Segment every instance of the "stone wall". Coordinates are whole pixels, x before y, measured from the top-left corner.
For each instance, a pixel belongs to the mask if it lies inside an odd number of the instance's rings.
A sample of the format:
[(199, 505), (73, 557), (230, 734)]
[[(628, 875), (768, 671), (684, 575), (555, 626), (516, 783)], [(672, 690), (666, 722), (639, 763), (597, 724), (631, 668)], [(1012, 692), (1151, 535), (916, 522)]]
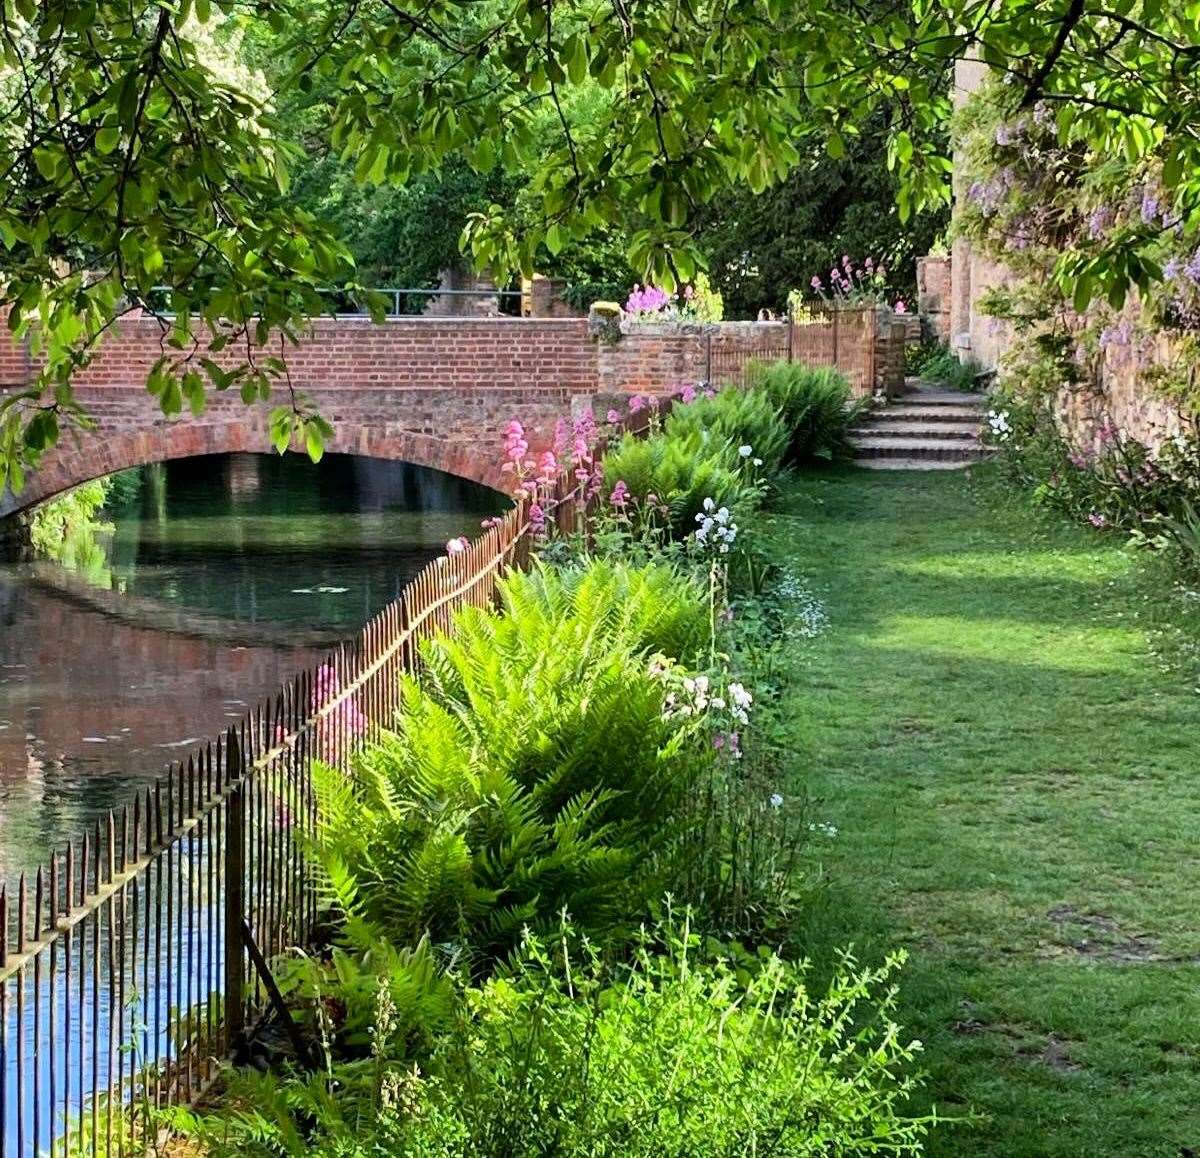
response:
[[(1091, 382), (1059, 393), (1057, 411), (1065, 430), (1074, 441), (1086, 445), (1093, 443), (1100, 423), (1109, 421), (1134, 438), (1153, 446), (1180, 430), (1182, 423), (1176, 408), (1150, 391), (1143, 377), (1146, 371), (1173, 363), (1174, 353), (1170, 336), (1161, 333), (1139, 347), (1110, 346), (1102, 355)], [(1011, 284), (1011, 275), (1004, 265), (979, 252), (965, 236), (954, 241), (950, 266), (950, 342), (962, 358), (970, 358), (990, 370), (1000, 366), (1005, 354), (1019, 338), (1007, 323), (984, 315), (978, 304), (985, 291)], [(956, 68), (954, 98), (958, 107), (986, 80), (987, 68), (977, 61), (960, 61)], [(970, 176), (958, 169), (955, 175), (955, 197), (960, 199)], [(1126, 308), (1126, 319), (1135, 324), (1140, 311), (1135, 299)]]
[(568, 302), (565, 296), (567, 285), (566, 279), (547, 277), (535, 274), (533, 278), (522, 282), (522, 315), (527, 317), (550, 318), (578, 317), (585, 316), (585, 311), (579, 310)]
[(951, 260), (949, 255), (928, 255), (917, 259), (916, 266), (918, 312), (927, 324), (932, 335), (938, 340), (948, 344), (951, 337)]

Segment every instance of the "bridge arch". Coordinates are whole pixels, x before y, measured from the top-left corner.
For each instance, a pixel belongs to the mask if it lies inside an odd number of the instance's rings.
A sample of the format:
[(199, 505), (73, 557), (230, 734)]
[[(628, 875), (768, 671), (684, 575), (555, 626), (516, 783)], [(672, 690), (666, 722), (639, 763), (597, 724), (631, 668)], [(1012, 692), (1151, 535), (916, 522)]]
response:
[[(75, 440), (65, 431), (61, 441), (30, 474), (20, 494), (5, 493), (0, 499), (0, 517), (16, 514), (82, 483), (130, 468), (187, 457), (240, 452), (274, 453), (264, 427), (246, 418), (216, 423), (184, 419), (126, 431), (86, 433)], [(454, 441), (418, 432), (390, 429), (387, 423), (359, 423), (339, 421), (325, 451), (404, 462), (435, 469), (508, 493), (505, 476), (501, 473), (499, 447), (491, 443)]]

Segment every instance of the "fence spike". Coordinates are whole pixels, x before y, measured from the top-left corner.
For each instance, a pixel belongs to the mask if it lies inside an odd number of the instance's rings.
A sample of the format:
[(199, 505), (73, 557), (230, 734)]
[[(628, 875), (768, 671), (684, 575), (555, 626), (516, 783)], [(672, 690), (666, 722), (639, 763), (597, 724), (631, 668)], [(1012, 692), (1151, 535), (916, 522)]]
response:
[(27, 903), (27, 888), (26, 875), (23, 871), (19, 876), (18, 893), (17, 922), (17, 931), (16, 946), (18, 955), (23, 953), (25, 947), (27, 915), (26, 911)]

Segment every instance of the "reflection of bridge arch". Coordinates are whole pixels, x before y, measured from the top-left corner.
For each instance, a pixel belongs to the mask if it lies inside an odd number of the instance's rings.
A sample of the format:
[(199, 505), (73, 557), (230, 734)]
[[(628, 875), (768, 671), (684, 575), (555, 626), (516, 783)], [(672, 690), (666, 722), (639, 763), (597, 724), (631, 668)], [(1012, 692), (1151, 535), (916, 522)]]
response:
[(35, 561), (26, 565), (31, 583), (51, 597), (61, 599), (135, 630), (188, 637), (208, 641), (224, 647), (327, 650), (343, 640), (348, 633), (336, 628), (308, 628), (293, 624), (249, 621), (185, 607), (152, 597), (98, 587), (54, 564)]
[[(137, 430), (83, 434), (75, 445), (69, 433), (30, 476), (21, 494), (0, 496), (0, 516), (16, 513), (81, 483), (125, 469), (199, 455), (240, 452), (271, 453), (265, 430), (247, 413), (241, 421), (210, 422), (190, 420), (162, 422)], [(339, 420), (326, 451), (404, 462), (438, 470), (499, 490), (506, 490), (500, 468), (499, 443), (494, 437), (470, 443), (444, 440), (428, 434), (390, 429), (388, 423), (361, 424)]]

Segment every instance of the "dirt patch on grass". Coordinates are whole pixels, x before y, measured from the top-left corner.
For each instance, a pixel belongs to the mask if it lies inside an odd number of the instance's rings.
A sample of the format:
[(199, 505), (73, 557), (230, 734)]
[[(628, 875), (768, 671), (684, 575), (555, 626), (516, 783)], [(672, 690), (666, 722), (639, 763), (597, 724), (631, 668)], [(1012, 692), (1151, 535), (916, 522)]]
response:
[(1152, 963), (1197, 963), (1197, 957), (1174, 957), (1162, 952), (1158, 941), (1149, 933), (1124, 931), (1115, 919), (1103, 913), (1080, 910), (1069, 903), (1051, 908), (1045, 916), (1056, 926), (1057, 939), (1053, 942), (1040, 944), (1039, 955), (1051, 958), (1084, 958), (1102, 963), (1132, 965)]
[(971, 1001), (964, 1001), (962, 1005), (964, 1017), (953, 1025), (953, 1032), (962, 1035), (993, 1035), (1007, 1041), (1015, 1058), (1025, 1062), (1040, 1064), (1059, 1073), (1077, 1073), (1083, 1067), (1070, 1056), (1073, 1043), (1053, 1033), (1043, 1034), (1029, 1027), (1007, 1022), (988, 1023), (975, 1016), (977, 1008)]

